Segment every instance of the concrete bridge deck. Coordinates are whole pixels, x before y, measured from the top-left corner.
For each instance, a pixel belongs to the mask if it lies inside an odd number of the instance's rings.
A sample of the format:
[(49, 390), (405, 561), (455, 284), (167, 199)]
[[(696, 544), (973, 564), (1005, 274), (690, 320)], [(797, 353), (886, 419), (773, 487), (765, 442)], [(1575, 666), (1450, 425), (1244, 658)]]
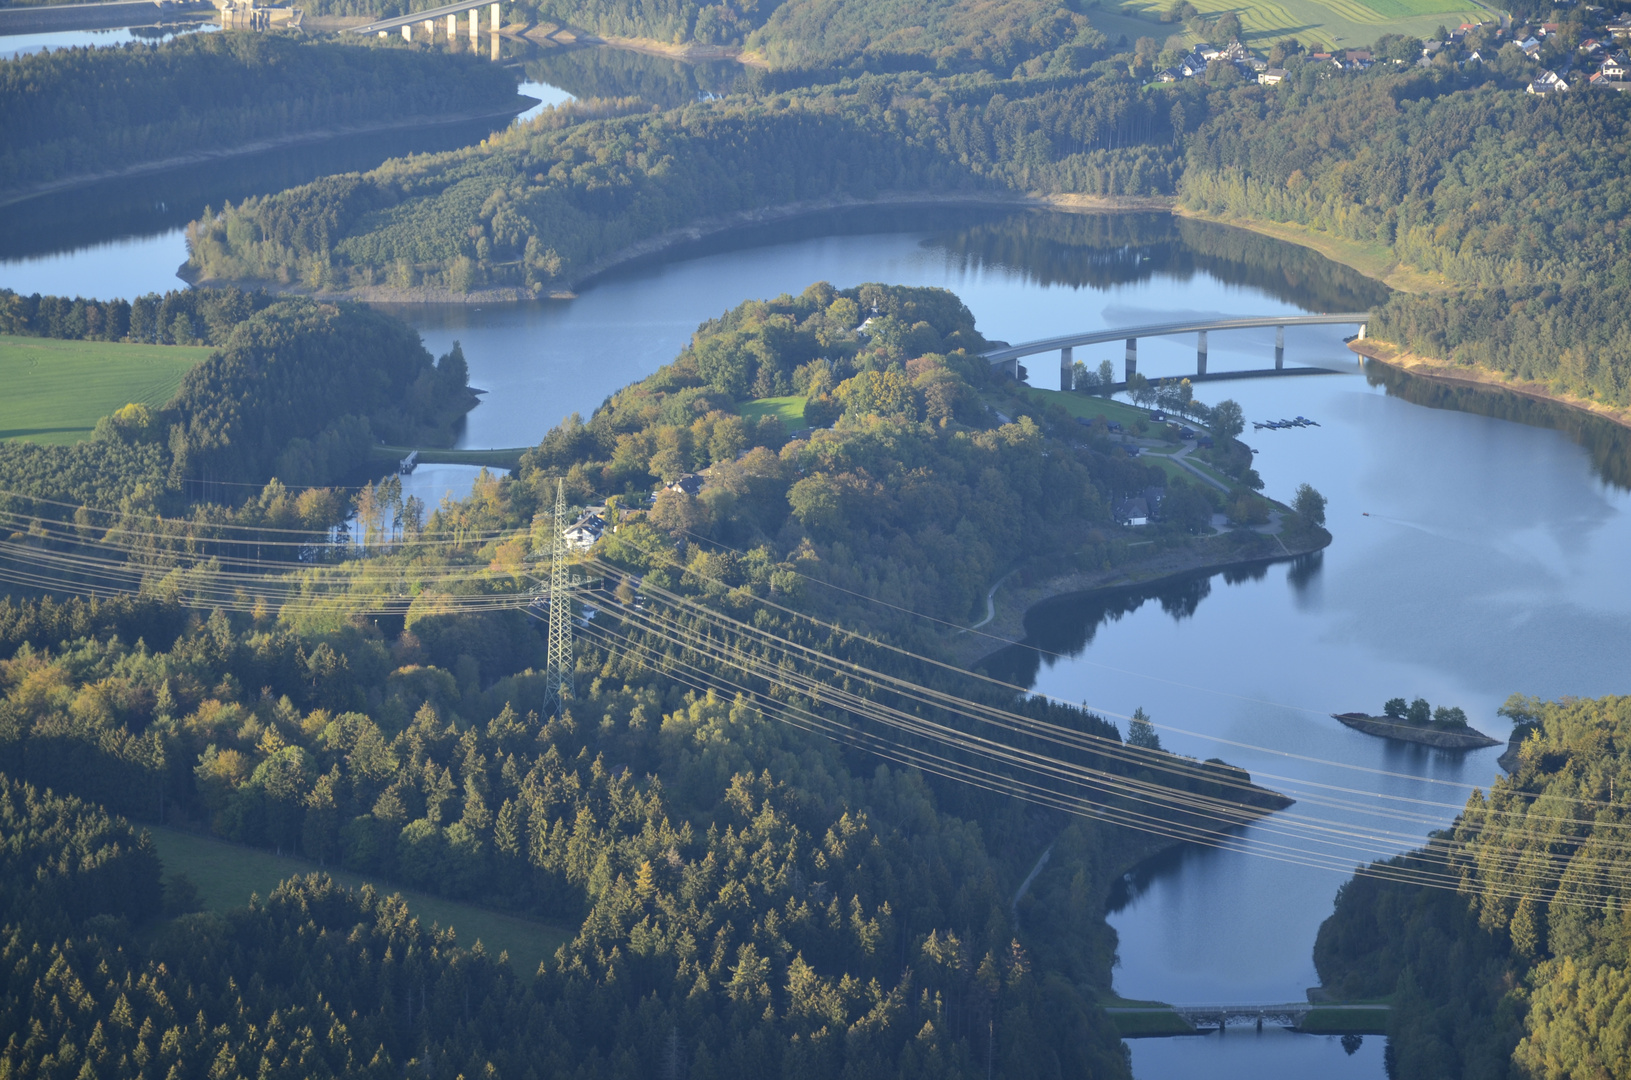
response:
[[(467, 11), (473, 12), (480, 8), (490, 6), (492, 10), (491, 29), (496, 32), (499, 28), (499, 4), (493, 0), (456, 0), (456, 2), (351, 28), (344, 32), (360, 34), (383, 32), (398, 28), (409, 28), (425, 23), (432, 23), (441, 18), (454, 16)], [(476, 21), (474, 14), (471, 21), (473, 27)]]
[[(1057, 351), (1060, 355), (1060, 390), (1073, 389), (1073, 348), (1125, 340), (1125, 380), (1129, 381), (1137, 374), (1137, 340), (1141, 337), (1160, 337), (1191, 333), (1197, 334), (1197, 361), (1195, 378), (1216, 378), (1207, 373), (1208, 333), (1214, 331), (1273, 327), (1277, 329), (1275, 367), (1269, 374), (1284, 373), (1284, 329), (1288, 326), (1358, 324), (1363, 338), (1366, 325), (1372, 316), (1369, 311), (1304, 315), (1256, 316), (1192, 320), (1091, 331), (1011, 345), (1004, 344), (982, 354), (994, 366), (1003, 365), (1016, 380), (1020, 373), (1019, 361), (1022, 357)], [(1111, 388), (1124, 388), (1124, 382)]]

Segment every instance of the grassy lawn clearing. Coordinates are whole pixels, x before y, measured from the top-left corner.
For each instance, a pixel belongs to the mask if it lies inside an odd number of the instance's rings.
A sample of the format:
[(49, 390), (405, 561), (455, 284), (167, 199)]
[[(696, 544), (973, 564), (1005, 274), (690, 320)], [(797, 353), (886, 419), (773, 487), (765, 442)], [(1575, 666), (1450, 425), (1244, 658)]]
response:
[(22, 440), (69, 445), (90, 437), (98, 420), (131, 402), (160, 408), (174, 396), (185, 373), (212, 353), (209, 347), (166, 346), (66, 340), (0, 335), (0, 441)]
[(335, 868), (321, 868), (313, 863), (161, 826), (145, 825), (162, 860), (166, 876), (183, 872), (198, 888), (201, 901), (208, 910), (221, 911), (246, 904), (253, 893), (265, 898), (281, 881), (296, 876), (322, 871), (351, 889), (370, 883), (383, 893), (401, 893), (411, 912), (424, 924), (435, 923), (456, 929), (459, 943), (467, 948), (479, 940), (492, 956), (506, 950), (516, 972), (530, 975), (573, 935), (572, 930), (388, 885), (381, 880)]
[(1118, 422), (1127, 427), (1141, 419), (1148, 421), (1149, 413), (1135, 406), (1112, 399), (1083, 393), (1041, 389), (1033, 387), (1019, 387), (1015, 393), (1026, 396), (1035, 406), (1044, 407), (1057, 404), (1063, 406), (1071, 416), (1090, 419), (1102, 416), (1108, 421)]
[(780, 418), (785, 428), (789, 431), (801, 430), (806, 426), (803, 417), (806, 398), (801, 396), (765, 398), (743, 403), (738, 406), (738, 412), (748, 423), (756, 423), (763, 416), (772, 415)]
[(1127, 999), (1111, 994), (1101, 994), (1096, 1001), (1099, 1006), (1112, 1011), (1109, 1015), (1122, 1038), (1182, 1035), (1194, 1033), (1195, 1028), (1163, 1002)]
[(1119, 1035), (1124, 1038), (1171, 1036), (1193, 1034), (1196, 1029), (1176, 1013), (1169, 1010), (1152, 1010), (1139, 1012), (1117, 1012), (1109, 1015)]

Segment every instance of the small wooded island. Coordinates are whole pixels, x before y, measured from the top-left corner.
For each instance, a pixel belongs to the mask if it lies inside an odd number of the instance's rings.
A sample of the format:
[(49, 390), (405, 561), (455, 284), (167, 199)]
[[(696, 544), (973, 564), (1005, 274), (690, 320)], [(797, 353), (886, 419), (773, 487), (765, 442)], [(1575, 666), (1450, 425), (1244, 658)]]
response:
[(1499, 741), (1471, 727), (1463, 710), (1458, 707), (1440, 707), (1434, 710), (1425, 699), (1419, 697), (1407, 705), (1403, 698), (1394, 698), (1385, 703), (1383, 716), (1352, 712), (1331, 715), (1345, 725), (1370, 735), (1420, 744), (1447, 750), (1469, 750), (1498, 745)]

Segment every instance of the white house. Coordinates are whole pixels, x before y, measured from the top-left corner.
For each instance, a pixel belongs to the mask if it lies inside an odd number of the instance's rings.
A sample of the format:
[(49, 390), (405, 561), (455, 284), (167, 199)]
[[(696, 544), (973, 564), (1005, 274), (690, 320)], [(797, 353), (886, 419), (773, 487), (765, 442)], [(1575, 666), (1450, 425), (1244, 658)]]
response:
[(604, 533), (606, 526), (603, 514), (604, 507), (596, 507), (585, 511), (574, 524), (564, 529), (562, 534), (568, 545), (576, 550), (588, 550)]
[(1552, 71), (1546, 71), (1539, 77), (1527, 85), (1526, 92), (1530, 94), (1541, 95), (1566, 92), (1569, 88), (1568, 84)]

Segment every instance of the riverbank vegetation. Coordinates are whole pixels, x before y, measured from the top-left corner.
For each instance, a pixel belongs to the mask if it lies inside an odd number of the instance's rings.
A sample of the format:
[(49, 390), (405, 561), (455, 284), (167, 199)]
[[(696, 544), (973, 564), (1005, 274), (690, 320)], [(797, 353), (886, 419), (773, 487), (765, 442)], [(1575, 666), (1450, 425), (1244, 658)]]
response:
[[(1498, 780), (1487, 795), (1475, 791), (1453, 826), (1420, 851), (1379, 864), (1344, 886), (1315, 946), (1315, 962), (1326, 988), (1345, 998), (1394, 993), (1388, 1025), (1395, 1075), (1403, 1080), (1433, 1077), (1566, 1077), (1618, 1075), (1624, 1060), (1617, 1017), (1629, 983), (1624, 884), (1611, 870), (1623, 835), (1623, 801), (1631, 768), (1631, 698), (1613, 697), (1593, 700), (1509, 701), (1503, 712), (1530, 725), (1512, 776)], [(1446, 877), (1445, 888), (1385, 878), (1400, 874)]]
[(518, 100), (511, 74), (474, 56), (368, 41), (357, 46), (303, 41), (282, 34), (224, 32), (184, 35), (162, 44), (43, 51), (0, 61), (0, 194), (71, 178), (106, 173), (157, 161), (212, 153), (264, 140), (439, 115), (498, 112)]
[(1491, 85), (1463, 88), (1453, 73), (1425, 72), (1383, 80), (1330, 79), (1295, 94), (1265, 94), (1261, 107), (1216, 112), (1189, 143), (1180, 194), (1186, 206), (1215, 215), (1293, 223), (1341, 238), (1387, 245), (1400, 264), (1452, 291), (1394, 294), (1371, 325), (1370, 334), (1420, 354), (1539, 382), (1557, 391), (1621, 406), (1631, 404), (1631, 372), (1626, 365), (1631, 317), (1610, 301), (1631, 279), (1623, 235), (1629, 179), (1610, 164), (1631, 147), (1631, 104), (1616, 95), (1560, 95), (1544, 99)]

